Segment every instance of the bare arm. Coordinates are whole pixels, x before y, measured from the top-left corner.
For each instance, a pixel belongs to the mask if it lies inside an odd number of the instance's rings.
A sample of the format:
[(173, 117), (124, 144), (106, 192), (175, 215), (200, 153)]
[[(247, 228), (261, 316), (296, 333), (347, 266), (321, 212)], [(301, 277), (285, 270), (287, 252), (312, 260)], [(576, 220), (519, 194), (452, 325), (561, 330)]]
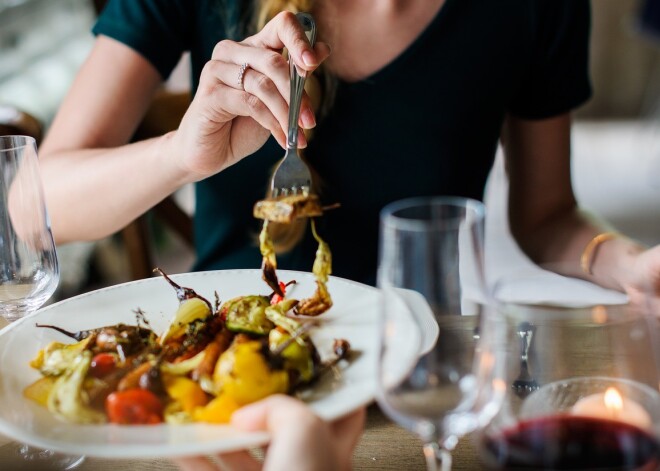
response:
[[(178, 129), (161, 137), (133, 144), (126, 144), (142, 118), (161, 80), (155, 68), (139, 54), (117, 41), (101, 36), (73, 84), (41, 149), (41, 157), (46, 197), (57, 242), (99, 238), (115, 232), (185, 183), (197, 181), (217, 173), (259, 149), (271, 133), (283, 146), (286, 134), (289, 94), (289, 67), (281, 52), (286, 47), (297, 66), (312, 72), (331, 52), (326, 44), (318, 42), (311, 48), (299, 23), (292, 13), (282, 12), (259, 32), (241, 42), (225, 40), (218, 43), (201, 73), (198, 90)], [(309, 128), (316, 124), (309, 97), (304, 95), (299, 125)], [(251, 64), (240, 83), (236, 80), (241, 64)], [(307, 143), (302, 135), (301, 144)]]
[(40, 156), (47, 202), (56, 239), (60, 243), (81, 239), (96, 239), (115, 232), (176, 189), (181, 183), (181, 173), (163, 150), (162, 138), (126, 145), (142, 118), (161, 79), (154, 67), (140, 55), (123, 44), (105, 37), (99, 37), (88, 59), (82, 67), (62, 105), (40, 150)]
[(626, 278), (634, 261), (644, 248), (628, 238), (620, 237), (606, 241), (600, 247), (591, 267), (593, 275), (587, 275), (581, 269), (580, 260), (585, 247), (594, 236), (609, 229), (602, 223), (578, 208), (571, 183), (570, 148), (570, 116), (566, 114), (553, 118), (535, 121), (508, 117), (503, 140), (510, 182), (509, 205), (509, 218), (512, 233), (523, 251), (535, 262), (541, 264), (561, 264), (563, 274), (587, 279), (605, 287), (626, 291), (630, 282)]

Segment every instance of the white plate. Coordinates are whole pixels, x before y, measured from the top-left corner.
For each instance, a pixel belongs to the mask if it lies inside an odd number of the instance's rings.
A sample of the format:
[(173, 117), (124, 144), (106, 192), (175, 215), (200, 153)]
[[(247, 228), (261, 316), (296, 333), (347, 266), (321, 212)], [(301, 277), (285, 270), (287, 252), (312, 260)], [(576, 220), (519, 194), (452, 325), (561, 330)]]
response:
[[(38, 351), (52, 341), (67, 342), (71, 339), (51, 329), (36, 328), (35, 323), (51, 324), (73, 331), (96, 328), (121, 322), (135, 324), (135, 309), (142, 308), (154, 331), (163, 332), (179, 304), (174, 291), (164, 279), (159, 277), (119, 285), (78, 296), (44, 308), (0, 331), (0, 433), (24, 443), (71, 454), (82, 454), (95, 457), (133, 458), (185, 456), (241, 449), (265, 444), (269, 439), (266, 433), (240, 433), (229, 426), (205, 424), (134, 426), (69, 424), (59, 421), (48, 410), (21, 396), (23, 389), (39, 377), (39, 373), (28, 366)], [(340, 377), (325, 376), (304, 398), (319, 416), (326, 419), (338, 418), (372, 401), (376, 388), (376, 365), (378, 337), (378, 289), (331, 276), (328, 286), (335, 305), (318, 319), (323, 321), (322, 326), (311, 334), (322, 355), (336, 337), (347, 339), (354, 350), (362, 353), (349, 364), (342, 364)], [(267, 294), (271, 291), (262, 280), (260, 270), (233, 270), (193, 273), (171, 276), (180, 285), (192, 288), (213, 303), (215, 290), (223, 301), (239, 295)], [(285, 282), (294, 279), (298, 282), (287, 293), (299, 299), (311, 296), (316, 287), (311, 273), (278, 270), (279, 278)]]

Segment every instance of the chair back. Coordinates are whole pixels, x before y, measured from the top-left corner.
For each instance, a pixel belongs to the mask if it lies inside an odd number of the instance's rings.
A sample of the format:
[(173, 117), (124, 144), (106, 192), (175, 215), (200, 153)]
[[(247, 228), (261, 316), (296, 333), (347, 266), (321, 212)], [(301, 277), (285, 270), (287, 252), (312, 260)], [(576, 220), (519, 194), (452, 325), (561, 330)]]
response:
[(43, 127), (40, 121), (32, 115), (12, 105), (4, 104), (0, 104), (0, 135), (26, 135), (34, 138), (39, 144), (43, 136)]

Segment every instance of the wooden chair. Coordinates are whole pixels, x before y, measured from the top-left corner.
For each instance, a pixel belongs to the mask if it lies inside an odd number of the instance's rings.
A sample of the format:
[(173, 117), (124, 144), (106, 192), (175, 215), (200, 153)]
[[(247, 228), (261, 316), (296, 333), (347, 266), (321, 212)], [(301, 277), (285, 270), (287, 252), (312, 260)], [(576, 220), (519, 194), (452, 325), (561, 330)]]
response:
[(33, 137), (39, 145), (43, 136), (43, 127), (41, 121), (27, 112), (12, 105), (4, 104), (0, 104), (0, 135), (24, 135)]

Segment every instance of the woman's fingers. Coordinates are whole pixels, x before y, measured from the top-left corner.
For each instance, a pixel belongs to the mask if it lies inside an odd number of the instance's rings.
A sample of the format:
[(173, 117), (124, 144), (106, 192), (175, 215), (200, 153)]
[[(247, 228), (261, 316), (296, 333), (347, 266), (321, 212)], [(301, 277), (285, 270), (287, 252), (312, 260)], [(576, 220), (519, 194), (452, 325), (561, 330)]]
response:
[(227, 121), (237, 116), (242, 116), (251, 117), (264, 128), (269, 130), (281, 145), (286, 144), (285, 133), (279, 121), (268, 106), (257, 96), (241, 90), (237, 90), (219, 81), (205, 93), (200, 98), (210, 110), (214, 110), (211, 114), (219, 113), (217, 116), (208, 116), (209, 120)]
[(260, 32), (244, 41), (250, 45), (277, 50), (281, 50), (286, 47), (290, 56), (298, 66), (308, 71), (314, 71), (327, 56), (323, 57), (324, 48), (318, 49), (312, 48), (302, 27), (293, 13), (289, 12), (281, 12), (267, 24)]
[[(287, 130), (288, 105), (278, 90), (274, 82), (267, 76), (262, 74), (248, 66), (246, 66), (241, 74), (241, 67), (233, 63), (216, 60), (212, 60), (207, 64), (208, 72), (214, 76), (218, 82), (223, 84), (240, 92), (244, 92), (257, 98), (278, 122), (281, 130)], [(243, 96), (241, 100), (249, 105), (252, 98)], [(251, 105), (249, 109), (262, 110)], [(242, 113), (236, 113), (242, 116), (246, 115)], [(268, 130), (272, 130), (270, 126)]]
[(338, 420), (331, 423), (331, 432), (335, 440), (338, 452), (338, 456), (346, 458), (346, 462), (344, 465), (346, 469), (350, 468), (350, 461), (352, 456), (352, 452), (357, 444), (363, 432), (366, 418), (366, 408), (362, 408)]
[[(290, 100), (290, 75), (288, 62), (279, 52), (268, 49), (249, 46), (244, 43), (238, 43), (228, 40), (218, 42), (213, 53), (213, 60), (222, 62), (235, 64), (235, 76), (228, 72), (218, 76), (224, 83), (239, 89), (243, 87), (246, 91), (251, 92), (258, 90), (262, 92), (259, 96), (263, 101), (263, 95), (267, 93), (270, 97), (276, 93), (288, 104)], [(314, 126), (314, 112), (308, 94), (303, 94), (301, 105), (301, 117), (311, 116), (311, 119), (301, 120), (300, 124), (307, 129)], [(288, 107), (284, 117), (278, 116), (277, 110), (273, 109), (273, 113), (282, 121), (286, 130)], [(240, 66), (247, 63), (247, 67), (239, 83)]]
[(224, 62), (233, 63), (237, 65), (247, 63), (250, 68), (270, 78), (277, 87), (280, 94), (285, 97), (288, 96), (289, 70), (288, 62), (280, 52), (262, 48), (254, 47), (228, 40), (218, 42), (213, 51), (212, 60), (218, 60)]

